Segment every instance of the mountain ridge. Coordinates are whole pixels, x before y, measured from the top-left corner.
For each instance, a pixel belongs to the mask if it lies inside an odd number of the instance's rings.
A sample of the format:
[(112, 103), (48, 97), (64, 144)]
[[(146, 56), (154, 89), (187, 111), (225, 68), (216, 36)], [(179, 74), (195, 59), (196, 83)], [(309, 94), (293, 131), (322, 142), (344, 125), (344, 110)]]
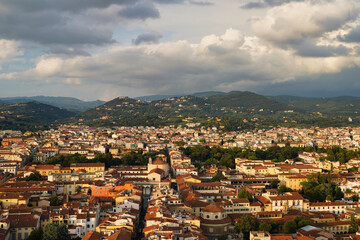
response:
[(76, 114), (65, 109), (58, 108), (58, 107), (34, 101), (31, 102), (10, 104), (4, 103), (0, 104), (0, 129), (5, 130), (9, 129), (16, 130), (37, 130), (46, 128), (52, 124), (59, 121), (70, 118), (75, 116)]
[(41, 96), (32, 96), (30, 97), (14, 97), (0, 98), (0, 102), (12, 104), (19, 103), (25, 103), (34, 101), (46, 104), (55, 106), (61, 108), (66, 109), (73, 112), (82, 112), (100, 105), (104, 104), (105, 102), (100, 100), (90, 101), (85, 101), (72, 97), (63, 97)]

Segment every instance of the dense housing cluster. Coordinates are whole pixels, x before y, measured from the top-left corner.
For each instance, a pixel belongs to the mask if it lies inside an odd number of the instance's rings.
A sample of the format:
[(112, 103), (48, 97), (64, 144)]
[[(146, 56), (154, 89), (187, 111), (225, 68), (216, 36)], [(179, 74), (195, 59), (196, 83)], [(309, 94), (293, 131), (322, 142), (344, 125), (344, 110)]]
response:
[(312, 128), (308, 129), (284, 128), (246, 132), (224, 132), (216, 128), (152, 127), (130, 127), (100, 128), (64, 125), (57, 129), (35, 132), (2, 131), (0, 154), (0, 227), (0, 240), (40, 239), (57, 232), (66, 238), (89, 239), (167, 239), (172, 240), (235, 239), (357, 239), (360, 189), (358, 168), (360, 164), (360, 128)]

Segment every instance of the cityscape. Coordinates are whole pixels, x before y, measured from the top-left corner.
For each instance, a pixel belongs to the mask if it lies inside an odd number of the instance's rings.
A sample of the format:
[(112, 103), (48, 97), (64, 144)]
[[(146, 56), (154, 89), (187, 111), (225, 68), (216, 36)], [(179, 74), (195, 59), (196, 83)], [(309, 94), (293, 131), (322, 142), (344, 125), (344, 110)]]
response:
[(0, 0), (0, 240), (360, 240), (360, 0)]
[(64, 237), (76, 239), (283, 239), (321, 238), (332, 239), (356, 239), (360, 186), (358, 171), (360, 164), (360, 128), (278, 128), (240, 132), (225, 132), (214, 128), (196, 128), (168, 126), (160, 128), (143, 126), (102, 128), (77, 125), (62, 125), (57, 128), (32, 133), (8, 130), (0, 132), (2, 137), (0, 153), (2, 223), (1, 236), (5, 239), (39, 239), (39, 228), (45, 236), (49, 230), (61, 235), (60, 225), (68, 231)]

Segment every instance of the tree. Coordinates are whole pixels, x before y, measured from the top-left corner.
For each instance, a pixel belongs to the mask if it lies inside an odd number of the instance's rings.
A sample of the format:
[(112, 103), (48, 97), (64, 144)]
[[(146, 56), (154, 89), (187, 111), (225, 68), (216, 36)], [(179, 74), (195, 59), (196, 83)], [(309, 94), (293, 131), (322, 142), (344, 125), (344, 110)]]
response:
[(267, 222), (261, 221), (260, 220), (258, 230), (261, 231), (266, 231), (271, 232), (272, 230), (272, 224)]
[(238, 198), (246, 198), (250, 201), (248, 202), (253, 202), (253, 198), (252, 194), (248, 191), (244, 189), (242, 189), (238, 194)]
[(57, 196), (50, 196), (49, 200), (50, 202), (50, 206), (60, 206), (61, 204), (61, 202)]
[(56, 225), (58, 224), (51, 223), (46, 225), (45, 225), (44, 229), (43, 240), (70, 240), (71, 238), (68, 232), (68, 229), (66, 225), (64, 224)]
[(356, 166), (352, 166), (354, 167), (348, 168), (348, 172), (358, 172), (358, 168)]
[(33, 173), (32, 173), (28, 176), (25, 177), (25, 180), (28, 181), (41, 181), (42, 179), (42, 177), (40, 173), (39, 172), (35, 172)]
[(77, 187), (76, 185), (75, 191), (76, 193), (80, 193), (82, 189), (82, 188), (79, 184)]
[(354, 233), (358, 231), (359, 227), (357, 221), (356, 223), (355, 215), (353, 214), (351, 214), (351, 218), (349, 231), (352, 233)]
[(43, 230), (40, 226), (40, 228), (37, 228), (32, 231), (27, 239), (28, 240), (39, 240), (43, 239)]
[(280, 193), (287, 192), (291, 192), (294, 191), (290, 188), (286, 187), (286, 185), (281, 185), (278, 189), (278, 190)]
[(314, 223), (311, 220), (306, 218), (302, 216), (296, 216), (294, 219), (295, 223), (296, 221), (297, 227), (298, 228), (300, 228), (308, 225), (312, 225)]
[(326, 200), (328, 201), (332, 201), (330, 202), (334, 201), (334, 197), (331, 195), (327, 195)]
[(205, 163), (208, 165), (213, 165), (211, 164), (218, 165), (219, 161), (218, 160), (214, 158), (209, 158), (211, 159), (207, 159)]
[(359, 196), (358, 195), (354, 195), (351, 197), (354, 202), (360, 201), (359, 200)]
[(336, 200), (340, 200), (344, 197), (344, 193), (342, 192), (340, 187), (336, 187), (335, 189), (335, 193), (334, 197)]
[(297, 228), (297, 225), (295, 221), (287, 221), (284, 225), (284, 229), (285, 233), (295, 233)]
[(269, 186), (270, 189), (277, 189), (278, 187), (278, 185), (280, 181), (278, 180), (272, 180)]
[(312, 225), (313, 223), (312, 221), (302, 216), (296, 216), (293, 220), (289, 221), (284, 224), (284, 229), (285, 233), (295, 233), (297, 229), (308, 225)]
[(223, 179), (225, 178), (221, 172), (217, 172), (215, 176), (210, 180), (213, 182), (218, 182)]
[(248, 215), (243, 215), (235, 224), (235, 229), (237, 233), (243, 232), (242, 233), (246, 236), (248, 236), (250, 231), (256, 230), (257, 228), (257, 223), (256, 219), (252, 216)]

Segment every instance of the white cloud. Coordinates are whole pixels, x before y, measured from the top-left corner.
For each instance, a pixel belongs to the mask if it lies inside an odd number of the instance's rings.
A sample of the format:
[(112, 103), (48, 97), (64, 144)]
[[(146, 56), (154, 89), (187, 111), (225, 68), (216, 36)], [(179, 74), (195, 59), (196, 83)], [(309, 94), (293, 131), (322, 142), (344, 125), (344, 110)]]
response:
[(23, 51), (20, 48), (20, 43), (16, 41), (8, 40), (4, 39), (0, 39), (0, 61), (1, 59), (3, 60), (10, 59), (17, 56), (23, 55)]
[(347, 22), (355, 20), (359, 14), (359, 2), (352, 0), (336, 0), (332, 1), (322, 0), (317, 1), (293, 2), (281, 6), (270, 9), (265, 16), (253, 21), (252, 26), (253, 31), (257, 36), (266, 41), (276, 44), (292, 44), (300, 42), (307, 38), (321, 37), (325, 33), (339, 29)]
[(70, 85), (81, 85), (82, 83), (82, 79), (78, 78), (66, 78), (64, 81), (65, 84)]
[(45, 57), (41, 59), (37, 64), (34, 71), (39, 77), (52, 77), (57, 75), (62, 73), (61, 72), (63, 63), (63, 60), (57, 57), (51, 57), (47, 58)]

